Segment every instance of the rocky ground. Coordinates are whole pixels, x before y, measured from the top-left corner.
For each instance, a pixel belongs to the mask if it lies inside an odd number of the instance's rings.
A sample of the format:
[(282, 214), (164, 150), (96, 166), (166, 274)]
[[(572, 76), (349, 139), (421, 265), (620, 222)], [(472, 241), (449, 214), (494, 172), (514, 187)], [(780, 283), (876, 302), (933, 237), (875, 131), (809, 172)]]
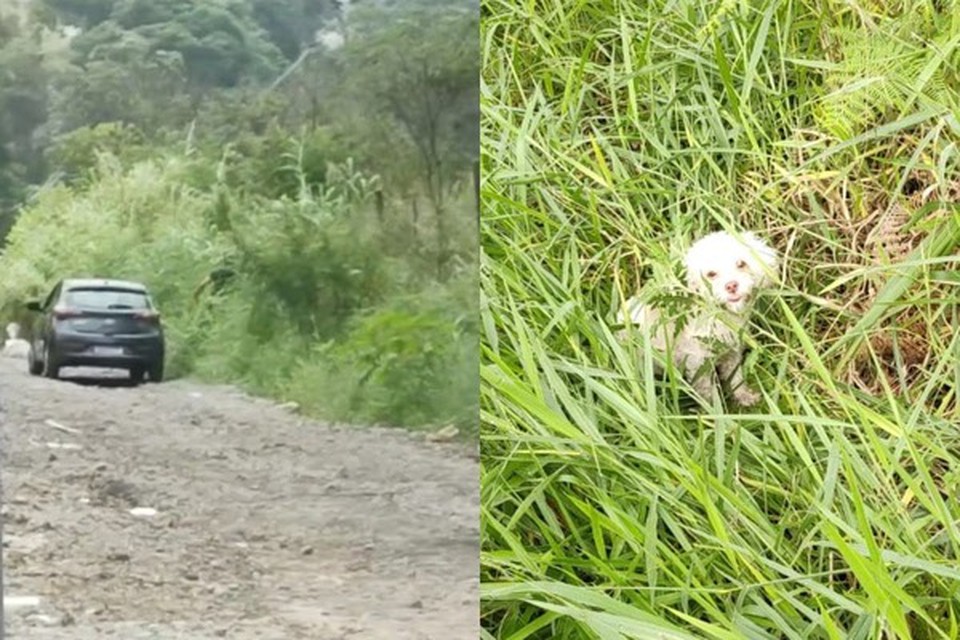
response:
[(89, 371), (65, 370), (67, 381), (29, 377), (22, 359), (0, 358), (6, 638), (85, 639), (107, 637), (130, 639), (311, 639), (472, 640), (478, 637), (478, 467), (474, 451), (459, 444), (433, 444), (396, 430), (337, 428), (306, 420), (287, 409), (227, 387), (209, 387), (186, 381), (131, 387), (124, 380), (94, 378)]

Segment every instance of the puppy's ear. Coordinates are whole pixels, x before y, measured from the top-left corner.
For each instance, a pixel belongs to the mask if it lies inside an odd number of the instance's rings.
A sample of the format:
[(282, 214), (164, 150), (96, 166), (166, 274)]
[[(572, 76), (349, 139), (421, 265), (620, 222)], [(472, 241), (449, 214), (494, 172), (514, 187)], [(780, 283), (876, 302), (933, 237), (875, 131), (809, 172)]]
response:
[(702, 271), (702, 264), (703, 258), (700, 254), (699, 247), (701, 240), (693, 244), (687, 251), (684, 258), (685, 277), (688, 288), (697, 293), (702, 293), (706, 292), (704, 278)]
[(758, 284), (765, 287), (778, 277), (779, 263), (779, 257), (776, 251), (761, 240), (752, 231), (742, 235), (749, 252), (749, 261), (758, 278)]

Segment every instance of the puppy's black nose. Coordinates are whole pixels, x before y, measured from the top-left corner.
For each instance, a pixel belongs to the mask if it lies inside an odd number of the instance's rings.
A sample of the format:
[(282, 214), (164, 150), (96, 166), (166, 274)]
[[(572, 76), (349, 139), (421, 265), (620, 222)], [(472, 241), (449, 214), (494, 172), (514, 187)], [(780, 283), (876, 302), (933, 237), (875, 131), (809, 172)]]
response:
[(735, 294), (738, 289), (738, 283), (735, 281), (730, 281), (725, 284), (725, 289), (728, 293)]

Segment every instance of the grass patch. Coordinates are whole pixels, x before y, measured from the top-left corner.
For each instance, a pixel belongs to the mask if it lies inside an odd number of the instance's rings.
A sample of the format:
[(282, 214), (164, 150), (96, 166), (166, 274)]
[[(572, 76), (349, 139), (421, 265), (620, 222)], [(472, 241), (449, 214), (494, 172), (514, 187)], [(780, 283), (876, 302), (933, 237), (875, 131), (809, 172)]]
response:
[[(485, 636), (515, 640), (530, 638), (951, 638), (960, 635), (960, 500), (960, 380), (956, 264), (960, 220), (955, 93), (943, 89), (957, 62), (957, 11), (924, 2), (864, 6), (828, 1), (754, 3), (636, 2), (486, 2), (484, 6), (482, 102), (483, 199), (481, 275), (482, 617)], [(755, 314), (746, 372), (765, 397), (752, 411), (697, 410), (686, 396), (684, 382), (652, 376), (650, 355), (616, 342), (610, 325), (618, 304), (645, 282), (673, 282), (683, 247), (702, 233), (723, 228), (757, 230), (784, 255), (783, 282)], [(912, 33), (940, 46), (924, 47)]]

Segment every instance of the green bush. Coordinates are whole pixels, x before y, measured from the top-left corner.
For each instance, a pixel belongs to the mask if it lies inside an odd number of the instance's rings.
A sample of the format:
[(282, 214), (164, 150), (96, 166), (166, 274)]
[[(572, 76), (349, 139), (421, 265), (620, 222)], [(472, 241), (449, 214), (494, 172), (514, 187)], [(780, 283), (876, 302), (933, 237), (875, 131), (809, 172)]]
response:
[[(285, 395), (321, 413), (326, 406), (330, 419), (345, 420), (358, 415), (364, 422), (391, 423), (412, 426), (455, 424), (468, 433), (476, 432), (478, 354), (475, 303), (460, 292), (476, 292), (476, 281), (472, 274), (464, 274), (447, 288), (407, 297), (397, 297), (370, 312), (356, 317), (344, 339), (317, 347), (317, 356), (305, 360), (294, 375)], [(321, 380), (323, 384), (311, 385), (314, 380)]]

